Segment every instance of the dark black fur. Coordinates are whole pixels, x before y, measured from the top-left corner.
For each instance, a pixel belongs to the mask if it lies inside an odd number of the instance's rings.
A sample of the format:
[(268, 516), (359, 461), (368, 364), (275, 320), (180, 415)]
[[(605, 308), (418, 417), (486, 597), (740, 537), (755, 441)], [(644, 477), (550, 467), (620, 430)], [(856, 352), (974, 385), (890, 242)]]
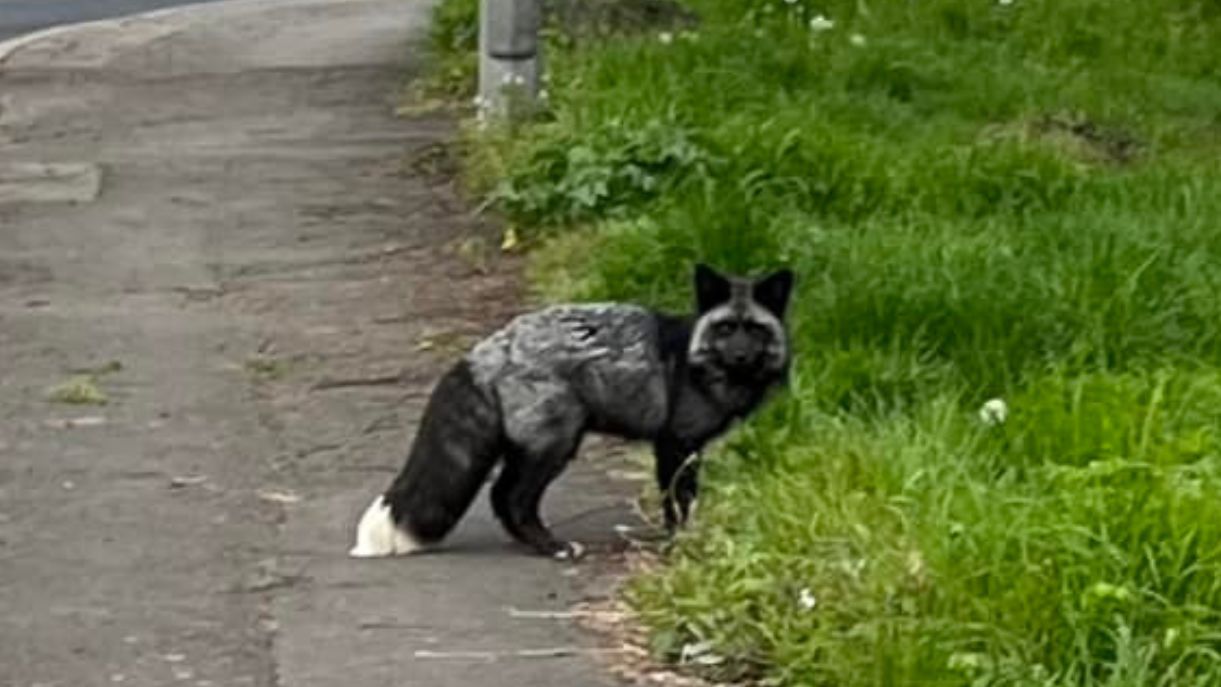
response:
[(500, 457), (504, 446), (500, 415), (495, 399), (475, 384), (468, 364), (463, 360), (455, 364), (441, 379), (433, 391), (426, 407), (406, 463), (385, 495), (395, 522), (404, 527), (410, 519), (408, 530), (423, 543), (434, 543), (448, 534), (469, 506)]

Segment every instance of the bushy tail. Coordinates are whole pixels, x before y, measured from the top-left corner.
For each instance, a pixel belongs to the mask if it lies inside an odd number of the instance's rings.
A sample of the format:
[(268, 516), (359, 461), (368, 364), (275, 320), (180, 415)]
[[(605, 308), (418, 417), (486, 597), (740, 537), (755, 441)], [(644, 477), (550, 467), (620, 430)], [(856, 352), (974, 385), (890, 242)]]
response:
[(405, 465), (388, 490), (371, 504), (358, 524), (356, 545), (351, 551), (351, 556), (372, 557), (410, 553), (439, 540), (449, 533), (469, 507), (498, 459), (503, 445), (500, 413), (494, 397), (476, 385), (466, 361), (461, 361), (446, 373), (431, 394)]

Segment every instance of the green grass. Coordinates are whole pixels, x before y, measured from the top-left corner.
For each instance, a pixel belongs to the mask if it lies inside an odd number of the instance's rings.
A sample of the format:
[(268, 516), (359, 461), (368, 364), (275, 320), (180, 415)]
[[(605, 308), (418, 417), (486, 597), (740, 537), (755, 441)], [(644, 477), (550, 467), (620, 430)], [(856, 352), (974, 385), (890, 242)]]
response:
[[(490, 134), (477, 146), (472, 174), (520, 233), (544, 244), (535, 255), (535, 279), (546, 298), (620, 298), (685, 309), (693, 260), (750, 272), (790, 263), (801, 277), (792, 320), (797, 361), (789, 392), (728, 439), (710, 458), (699, 518), (661, 567), (632, 582), (630, 598), (652, 630), (658, 654), (677, 660), (692, 645), (725, 660), (696, 667), (717, 677), (761, 679), (768, 684), (848, 687), (882, 685), (1167, 687), (1221, 685), (1221, 77), (1221, 5), (1214, 0), (964, 0), (878, 1), (690, 0), (703, 22), (695, 31), (553, 45), (550, 116), (510, 137)], [(980, 422), (978, 406), (994, 396), (1007, 400), (1009, 419), (996, 427)], [(835, 22), (828, 31), (810, 29), (820, 13)]]

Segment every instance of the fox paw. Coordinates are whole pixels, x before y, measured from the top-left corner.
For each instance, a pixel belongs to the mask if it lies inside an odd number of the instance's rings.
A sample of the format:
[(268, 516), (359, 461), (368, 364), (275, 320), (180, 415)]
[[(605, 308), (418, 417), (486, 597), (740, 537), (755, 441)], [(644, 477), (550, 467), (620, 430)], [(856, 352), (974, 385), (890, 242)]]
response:
[(575, 561), (579, 560), (584, 556), (586, 551), (584, 546), (577, 542), (566, 542), (560, 549), (553, 554), (554, 559), (562, 561)]

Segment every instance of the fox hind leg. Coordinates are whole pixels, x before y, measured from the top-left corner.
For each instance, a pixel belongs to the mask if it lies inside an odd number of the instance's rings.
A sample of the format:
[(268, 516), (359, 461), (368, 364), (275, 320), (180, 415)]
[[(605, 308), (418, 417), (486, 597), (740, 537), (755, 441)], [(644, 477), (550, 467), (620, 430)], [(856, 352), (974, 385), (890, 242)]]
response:
[(563, 559), (577, 559), (583, 554), (583, 547), (575, 542), (566, 542), (556, 537), (544, 523), (540, 514), (541, 501), (547, 487), (561, 474), (576, 452), (580, 442), (580, 429), (574, 427), (573, 431), (546, 444), (528, 449), (520, 446), (513, 446), (506, 452), (504, 465), (491, 493), (493, 510), (507, 531), (517, 540), (541, 554)]

